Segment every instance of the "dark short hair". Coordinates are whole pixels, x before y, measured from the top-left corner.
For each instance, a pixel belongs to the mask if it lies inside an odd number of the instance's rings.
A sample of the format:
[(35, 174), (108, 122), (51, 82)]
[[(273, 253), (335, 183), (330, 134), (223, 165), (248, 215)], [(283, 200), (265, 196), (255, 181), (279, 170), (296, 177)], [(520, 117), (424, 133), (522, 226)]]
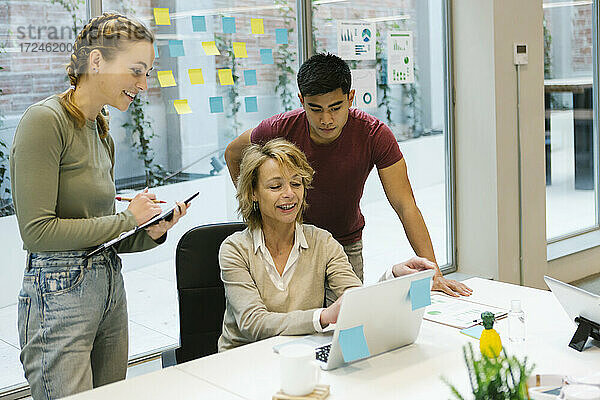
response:
[(302, 96), (310, 96), (319, 95), (331, 92), (341, 88), (344, 94), (348, 94), (351, 86), (351, 74), (350, 69), (344, 60), (334, 54), (326, 53), (328, 54), (320, 53), (314, 55), (302, 64), (297, 75), (297, 82), (299, 90)]

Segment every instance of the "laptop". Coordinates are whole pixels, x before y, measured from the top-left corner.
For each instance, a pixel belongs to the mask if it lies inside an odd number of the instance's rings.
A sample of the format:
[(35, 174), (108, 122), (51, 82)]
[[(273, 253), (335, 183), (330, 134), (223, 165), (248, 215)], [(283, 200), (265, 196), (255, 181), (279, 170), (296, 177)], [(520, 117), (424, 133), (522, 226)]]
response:
[(596, 323), (600, 323), (600, 296), (591, 293), (548, 276), (544, 276), (544, 280), (555, 296), (571, 320), (574, 321), (576, 317), (581, 316)]
[(278, 353), (282, 347), (292, 344), (308, 344), (315, 348), (316, 358), (323, 370), (331, 370), (346, 365), (338, 339), (341, 330), (362, 326), (370, 356), (374, 356), (413, 343), (416, 339), (420, 329), (425, 307), (420, 308), (413, 311), (409, 293), (411, 282), (434, 277), (434, 270), (426, 270), (370, 285), (347, 290), (344, 294), (337, 322), (332, 332), (307, 336), (303, 338), (274, 346), (273, 350)]

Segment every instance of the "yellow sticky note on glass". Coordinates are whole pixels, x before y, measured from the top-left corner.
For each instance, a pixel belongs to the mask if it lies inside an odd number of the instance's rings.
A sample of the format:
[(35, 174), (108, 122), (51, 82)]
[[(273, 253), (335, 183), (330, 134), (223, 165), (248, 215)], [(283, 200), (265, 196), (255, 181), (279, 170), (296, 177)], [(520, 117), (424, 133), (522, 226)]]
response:
[(248, 58), (248, 56), (245, 42), (233, 42), (232, 44), (235, 57), (238, 58)]
[(251, 18), (251, 32), (254, 34), (264, 34), (264, 28), (263, 19), (261, 18)]
[(176, 82), (173, 74), (171, 70), (167, 70), (169, 71), (157, 71), (157, 76), (161, 87), (169, 87), (176, 86)]
[(195, 85), (196, 84), (203, 84), (205, 83), (203, 77), (202, 69), (188, 69), (188, 72), (191, 84)]
[(213, 41), (209, 42), (202, 42), (202, 46), (204, 51), (207, 55), (220, 55), (220, 52), (216, 46), (216, 43)]
[(219, 80), (221, 85), (232, 85), (234, 84), (233, 80), (232, 71), (231, 69), (219, 69), (218, 72)]
[(158, 25), (171, 25), (169, 12), (169, 8), (154, 8), (154, 12), (155, 24)]
[(183, 99), (179, 100), (174, 100), (174, 106), (176, 110), (177, 114), (185, 114), (192, 113), (192, 111), (190, 107), (189, 108), (188, 100), (186, 99)]

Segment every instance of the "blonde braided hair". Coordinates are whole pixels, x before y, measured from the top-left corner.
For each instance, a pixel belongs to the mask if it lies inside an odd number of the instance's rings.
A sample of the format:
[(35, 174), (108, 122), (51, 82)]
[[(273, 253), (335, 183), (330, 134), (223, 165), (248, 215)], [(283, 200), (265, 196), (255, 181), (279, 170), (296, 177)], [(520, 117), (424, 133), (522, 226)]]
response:
[[(74, 41), (73, 51), (69, 63), (66, 67), (71, 86), (68, 90), (60, 95), (60, 102), (67, 112), (74, 120), (79, 129), (85, 124), (85, 117), (73, 100), (75, 89), (81, 78), (89, 73), (88, 61), (90, 52), (96, 49), (100, 51), (104, 59), (111, 60), (122, 47), (124, 43), (142, 41), (154, 42), (154, 34), (144, 25), (135, 19), (116, 13), (105, 13), (92, 19), (83, 28)], [(108, 134), (108, 124), (102, 113), (99, 113), (96, 118), (100, 138), (105, 138)]]

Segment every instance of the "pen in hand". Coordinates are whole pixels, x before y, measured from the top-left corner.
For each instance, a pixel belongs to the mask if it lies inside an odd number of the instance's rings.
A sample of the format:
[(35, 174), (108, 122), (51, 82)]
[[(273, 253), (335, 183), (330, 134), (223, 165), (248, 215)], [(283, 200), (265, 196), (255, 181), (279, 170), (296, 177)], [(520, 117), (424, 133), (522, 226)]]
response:
[[(134, 199), (133, 198), (129, 198), (118, 196), (116, 196), (115, 199), (119, 201), (123, 201), (130, 202)], [(151, 200), (156, 204), (165, 204), (168, 202), (161, 200)]]

